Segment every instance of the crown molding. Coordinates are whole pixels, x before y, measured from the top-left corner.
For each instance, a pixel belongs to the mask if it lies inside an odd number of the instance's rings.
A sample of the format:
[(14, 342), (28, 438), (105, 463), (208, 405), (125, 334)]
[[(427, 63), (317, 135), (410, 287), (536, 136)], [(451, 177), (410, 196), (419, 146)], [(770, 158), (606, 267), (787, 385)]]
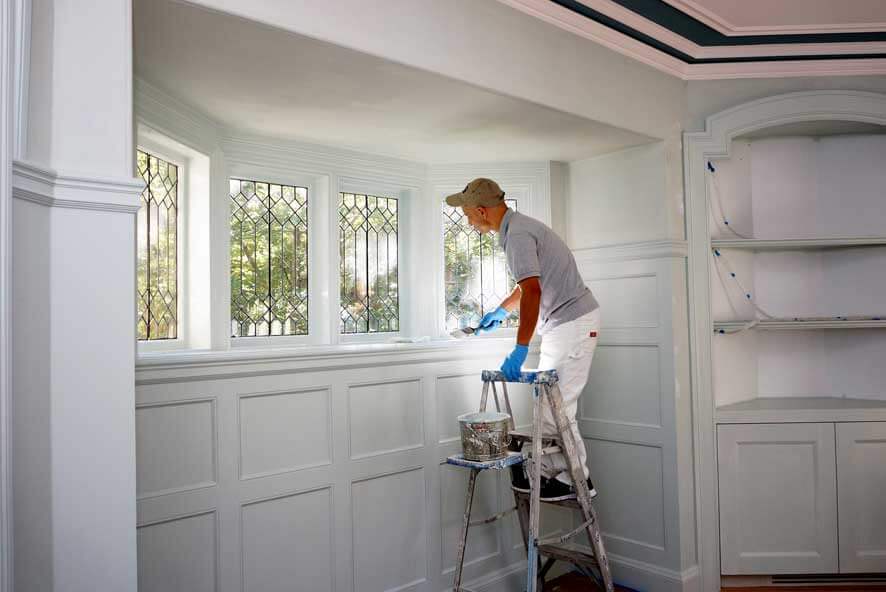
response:
[(838, 33), (867, 32), (886, 32), (886, 22), (857, 24), (848, 23), (820, 25), (788, 25), (766, 26), (738, 26), (693, 0), (662, 0), (678, 10), (727, 36), (764, 35), (793, 34), (815, 34)]
[(612, 29), (582, 16), (549, 0), (497, 0), (502, 3), (541, 20), (627, 56), (659, 70), (682, 79), (687, 65), (680, 60)]
[(728, 63), (712, 64), (694, 64), (688, 70), (683, 79), (693, 81), (704, 80), (754, 78), (822, 77), (851, 76), (879, 76), (886, 75), (886, 59), (844, 59), (840, 60), (813, 60), (789, 62)]
[(427, 166), (423, 163), (336, 147), (293, 140), (271, 139), (265, 137), (242, 134), (236, 135), (232, 133), (221, 139), (221, 148), (229, 162), (261, 165), (290, 170), (295, 162), (300, 170), (307, 173), (326, 174), (333, 169), (343, 176), (397, 183), (411, 187), (423, 187), (427, 177)]
[(14, 198), (50, 207), (55, 207), (125, 213), (132, 214), (137, 213), (140, 207), (140, 196), (144, 188), (144, 182), (137, 178), (110, 178), (60, 173), (33, 163), (22, 161), (12, 161), (12, 192)]
[[(809, 57), (817, 54), (830, 56), (886, 53), (886, 42), (849, 42), (845, 43), (732, 45), (703, 47), (610, 0), (580, 0), (585, 6), (634, 30), (685, 56), (686, 61), (589, 18), (551, 0), (498, 0), (506, 5), (683, 80), (701, 80), (822, 76), (886, 75), (886, 58), (866, 58), (816, 59)], [(709, 60), (714, 59), (741, 59), (750, 61), (710, 63), (692, 63), (691, 60)]]

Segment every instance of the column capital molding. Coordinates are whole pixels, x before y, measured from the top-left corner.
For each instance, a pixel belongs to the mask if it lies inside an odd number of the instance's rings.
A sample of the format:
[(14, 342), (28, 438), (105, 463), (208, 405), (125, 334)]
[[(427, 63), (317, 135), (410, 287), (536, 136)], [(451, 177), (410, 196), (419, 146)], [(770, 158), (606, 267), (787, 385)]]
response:
[(31, 162), (14, 160), (12, 166), (13, 197), (49, 207), (55, 207), (116, 212), (133, 214), (138, 212), (140, 205), (140, 196), (144, 188), (144, 182), (138, 178), (119, 178), (103, 177), (57, 171)]

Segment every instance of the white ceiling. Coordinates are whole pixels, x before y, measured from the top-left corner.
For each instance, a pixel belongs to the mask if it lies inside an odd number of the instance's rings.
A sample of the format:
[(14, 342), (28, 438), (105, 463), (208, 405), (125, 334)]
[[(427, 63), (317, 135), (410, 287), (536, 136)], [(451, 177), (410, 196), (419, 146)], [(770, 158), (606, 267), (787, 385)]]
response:
[(135, 75), (234, 129), (261, 135), (318, 142), (431, 163), (483, 161), (548, 160), (570, 161), (649, 142), (651, 138), (517, 99), (503, 96), (454, 80), (243, 19), (168, 0), (134, 0)]

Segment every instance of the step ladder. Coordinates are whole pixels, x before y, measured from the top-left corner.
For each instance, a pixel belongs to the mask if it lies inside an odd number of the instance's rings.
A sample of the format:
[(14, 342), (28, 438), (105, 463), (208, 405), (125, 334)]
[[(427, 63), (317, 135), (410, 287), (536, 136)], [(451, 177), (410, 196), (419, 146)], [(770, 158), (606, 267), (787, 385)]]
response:
[[(490, 523), (517, 511), (527, 555), (527, 577), (526, 592), (543, 592), (545, 575), (556, 561), (564, 561), (572, 564), (582, 573), (598, 581), (595, 572), (599, 573), (606, 592), (615, 592), (596, 514), (583, 470), (579, 463), (574, 437), (564, 414), (556, 370), (522, 372), (518, 381), (509, 381), (502, 372), (486, 370), (482, 372), (483, 387), (479, 412), (486, 411), (490, 386), (493, 394), (496, 411), (508, 413), (514, 451), (510, 451), (505, 458), (489, 461), (469, 461), (461, 454), (452, 455), (445, 460), (449, 464), (470, 469), (461, 534), (458, 545), (453, 592), (472, 592), (461, 586), (465, 552), (469, 527)], [(561, 452), (565, 455), (576, 491), (576, 499), (548, 503), (580, 510), (583, 518), (582, 524), (563, 536), (539, 539), (541, 459), (544, 455)], [(515, 507), (483, 520), (472, 522), (470, 518), (476, 480), (481, 470), (499, 470), (524, 463), (528, 464), (530, 493), (514, 491)], [(532, 430), (529, 434), (516, 431), (507, 389), (507, 382), (531, 383), (534, 401)], [(542, 434), (542, 404), (544, 396), (548, 400), (558, 431), (558, 435)], [(583, 531), (587, 531), (593, 553), (587, 553), (583, 548), (566, 545), (567, 541)], [(524, 444), (530, 444), (530, 452), (523, 452)], [(497, 383), (501, 386), (501, 400), (498, 393)], [(546, 561), (541, 565), (542, 556)]]

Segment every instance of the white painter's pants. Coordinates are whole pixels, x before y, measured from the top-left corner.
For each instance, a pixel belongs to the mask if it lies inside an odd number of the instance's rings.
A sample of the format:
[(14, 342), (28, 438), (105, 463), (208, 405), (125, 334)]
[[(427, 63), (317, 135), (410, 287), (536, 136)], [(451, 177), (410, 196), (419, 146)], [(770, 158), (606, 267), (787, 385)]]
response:
[[(563, 412), (571, 428), (575, 440), (580, 461), (584, 468), (585, 478), (589, 476), (587, 464), (587, 455), (584, 442), (580, 434), (576, 418), (579, 398), (587, 382), (594, 353), (598, 339), (596, 335), (600, 327), (600, 308), (579, 318), (556, 327), (542, 336), (540, 351), (539, 369), (556, 369), (559, 377), (559, 387), (563, 402)], [(559, 480), (569, 483), (573, 482), (568, 474), (568, 466), (564, 454), (559, 453), (542, 457), (542, 474), (549, 478), (559, 476)], [(556, 428), (548, 401), (544, 397), (543, 402), (542, 430), (546, 433), (557, 434)]]

